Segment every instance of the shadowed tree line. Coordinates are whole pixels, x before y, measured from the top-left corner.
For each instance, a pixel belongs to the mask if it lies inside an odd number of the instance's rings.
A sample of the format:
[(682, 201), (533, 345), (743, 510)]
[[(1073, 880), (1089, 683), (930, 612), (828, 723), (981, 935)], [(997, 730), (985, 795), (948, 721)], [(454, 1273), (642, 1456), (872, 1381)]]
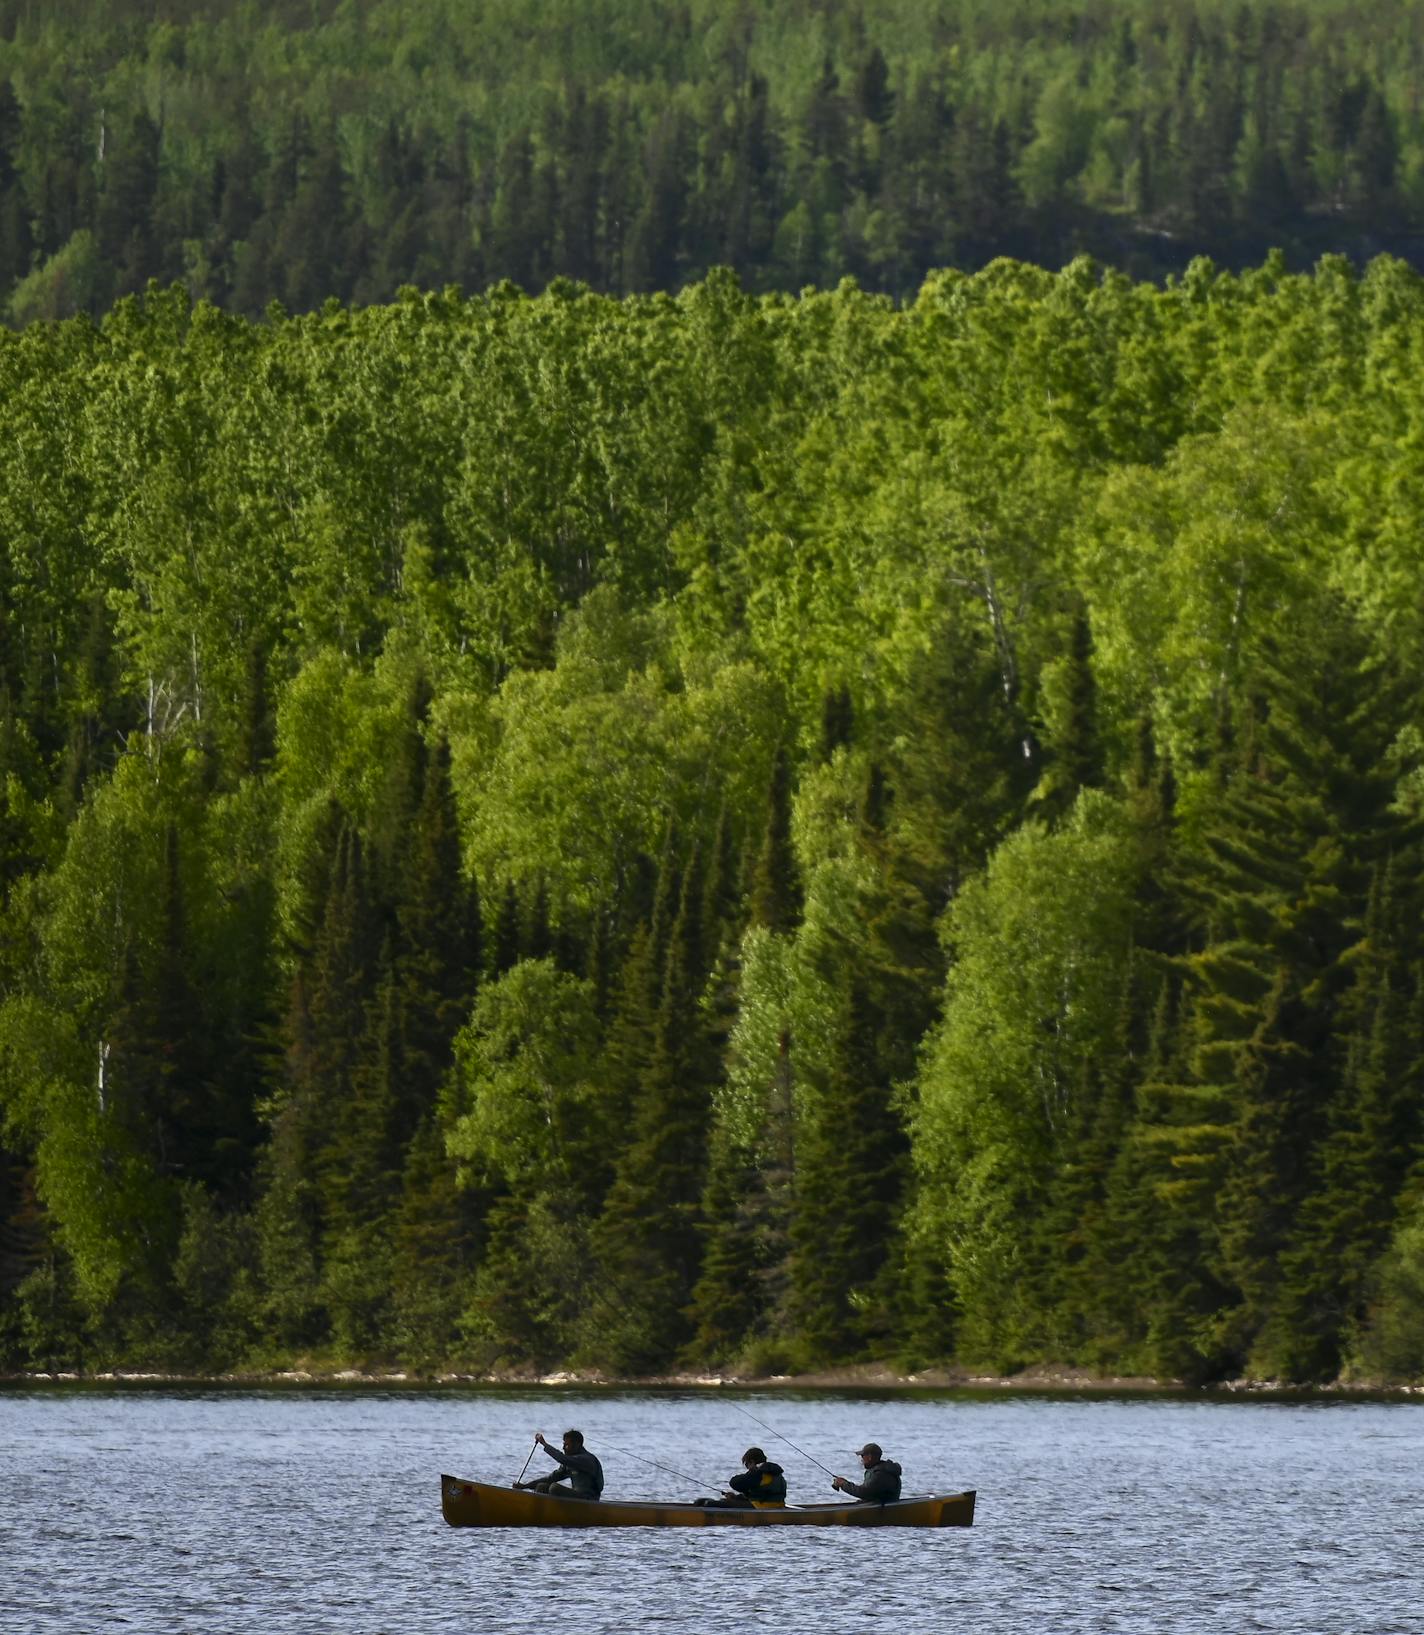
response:
[(390, 299), (401, 286), (481, 288), (506, 278), (531, 291), (564, 276), (614, 294), (676, 288), (723, 264), (758, 291), (833, 285), (843, 277), (904, 298), (937, 266), (979, 267), (1004, 254), (1057, 266), (1086, 251), (1141, 278), (1181, 271), (1197, 253), (1243, 267), (1279, 245), (1302, 267), (1326, 251), (1418, 257), (1424, 236), (1424, 124), (1416, 89), (1424, 64), (1420, 0), (1343, 10), (1335, 1), (1109, 0), (1068, 8), (1052, 0), (864, 0), (856, 5), (598, 0), (578, 13), (541, 1), (468, 7), (441, 0), (362, 0), (350, 5), (6, 2), (0, 5), (0, 282), (12, 321), (98, 311), (156, 277), (240, 313)]

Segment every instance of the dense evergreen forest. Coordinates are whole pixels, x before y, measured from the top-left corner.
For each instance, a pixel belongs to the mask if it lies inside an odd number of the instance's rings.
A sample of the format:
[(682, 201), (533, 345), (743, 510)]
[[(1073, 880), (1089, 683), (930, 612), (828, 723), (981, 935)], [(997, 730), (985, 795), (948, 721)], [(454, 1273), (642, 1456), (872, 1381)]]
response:
[(905, 299), (938, 266), (975, 268), (1003, 254), (1057, 268), (1082, 251), (1141, 278), (1184, 269), (1195, 253), (1244, 268), (1278, 245), (1302, 268), (1326, 251), (1424, 258), (1424, 3), (1404, 0), (851, 0), (480, 0), (0, 0), (0, 298), (13, 322), (101, 310), (156, 277), (238, 313), (391, 299), (401, 286), (482, 288), (507, 277), (531, 292), (564, 275), (608, 293), (670, 291), (725, 264), (754, 292), (832, 286), (844, 276)]
[(614, 300), (569, 283), (249, 320), (156, 288), (109, 313), (0, 334), (0, 985), (0, 1358), (12, 1366), (265, 1366), (301, 1359), (490, 1369), (570, 1363), (633, 1374), (681, 1366), (784, 1370), (868, 1358), (1009, 1368), (1040, 1360), (1187, 1378), (1424, 1376), (1424, 281), (1397, 259), (1291, 274), (1278, 256), (1239, 276), (1201, 261), (1163, 288), (1077, 261), (1057, 275), (1012, 262), (932, 276), (908, 303), (856, 290), (756, 296), (723, 271), (680, 292)]

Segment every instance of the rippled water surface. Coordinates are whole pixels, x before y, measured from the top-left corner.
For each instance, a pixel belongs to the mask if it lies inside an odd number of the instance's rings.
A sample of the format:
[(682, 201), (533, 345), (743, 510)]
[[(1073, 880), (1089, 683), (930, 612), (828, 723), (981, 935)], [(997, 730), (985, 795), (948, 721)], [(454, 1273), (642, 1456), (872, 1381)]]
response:
[[(1406, 1403), (618, 1393), (149, 1392), (78, 1389), (0, 1392), (0, 1631), (22, 1635), (83, 1631), (227, 1632), (354, 1631), (362, 1635), (557, 1630), (583, 1635), (688, 1630), (963, 1632), (967, 1635), (1277, 1631), (1419, 1635), (1424, 1629), (1424, 1403)], [(731, 1473), (748, 1442), (763, 1443), (789, 1470), (793, 1499), (828, 1497), (826, 1476), (736, 1411), (734, 1400), (837, 1471), (855, 1466), (847, 1451), (872, 1438), (905, 1466), (906, 1491), (979, 1489), (972, 1530), (741, 1529), (592, 1532), (450, 1530), (439, 1517), (440, 1472), (507, 1481), (520, 1471), (533, 1430), (579, 1425), (605, 1461), (610, 1497), (690, 1497)], [(614, 1445), (702, 1479), (704, 1488), (610, 1450)]]

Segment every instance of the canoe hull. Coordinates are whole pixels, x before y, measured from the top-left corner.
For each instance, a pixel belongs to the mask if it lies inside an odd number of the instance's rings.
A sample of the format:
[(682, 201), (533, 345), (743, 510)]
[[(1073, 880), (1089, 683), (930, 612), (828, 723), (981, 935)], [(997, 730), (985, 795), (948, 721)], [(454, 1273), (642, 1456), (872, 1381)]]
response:
[(457, 1527), (531, 1527), (882, 1526), (932, 1527), (973, 1525), (975, 1492), (903, 1499), (886, 1505), (842, 1502), (771, 1509), (742, 1509), (674, 1503), (661, 1504), (620, 1501), (591, 1501), (517, 1490), (441, 1475), (442, 1513), (447, 1524)]

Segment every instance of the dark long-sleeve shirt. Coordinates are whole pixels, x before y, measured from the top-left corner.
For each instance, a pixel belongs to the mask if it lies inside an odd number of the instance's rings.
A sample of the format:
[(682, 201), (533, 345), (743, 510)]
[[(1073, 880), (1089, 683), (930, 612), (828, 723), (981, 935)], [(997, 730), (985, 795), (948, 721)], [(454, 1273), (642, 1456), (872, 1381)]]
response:
[(543, 1449), (551, 1457), (560, 1462), (560, 1468), (553, 1473), (553, 1480), (569, 1479), (573, 1495), (593, 1499), (599, 1498), (604, 1486), (604, 1477), (600, 1461), (585, 1449), (571, 1452), (555, 1448), (547, 1443), (542, 1443)]
[(893, 1461), (882, 1459), (866, 1469), (865, 1479), (860, 1483), (843, 1482), (843, 1490), (861, 1501), (884, 1503), (898, 1500), (901, 1493), (902, 1466)]
[(762, 1463), (729, 1478), (728, 1486), (733, 1490), (756, 1502), (785, 1502), (788, 1486), (781, 1466), (769, 1461)]

